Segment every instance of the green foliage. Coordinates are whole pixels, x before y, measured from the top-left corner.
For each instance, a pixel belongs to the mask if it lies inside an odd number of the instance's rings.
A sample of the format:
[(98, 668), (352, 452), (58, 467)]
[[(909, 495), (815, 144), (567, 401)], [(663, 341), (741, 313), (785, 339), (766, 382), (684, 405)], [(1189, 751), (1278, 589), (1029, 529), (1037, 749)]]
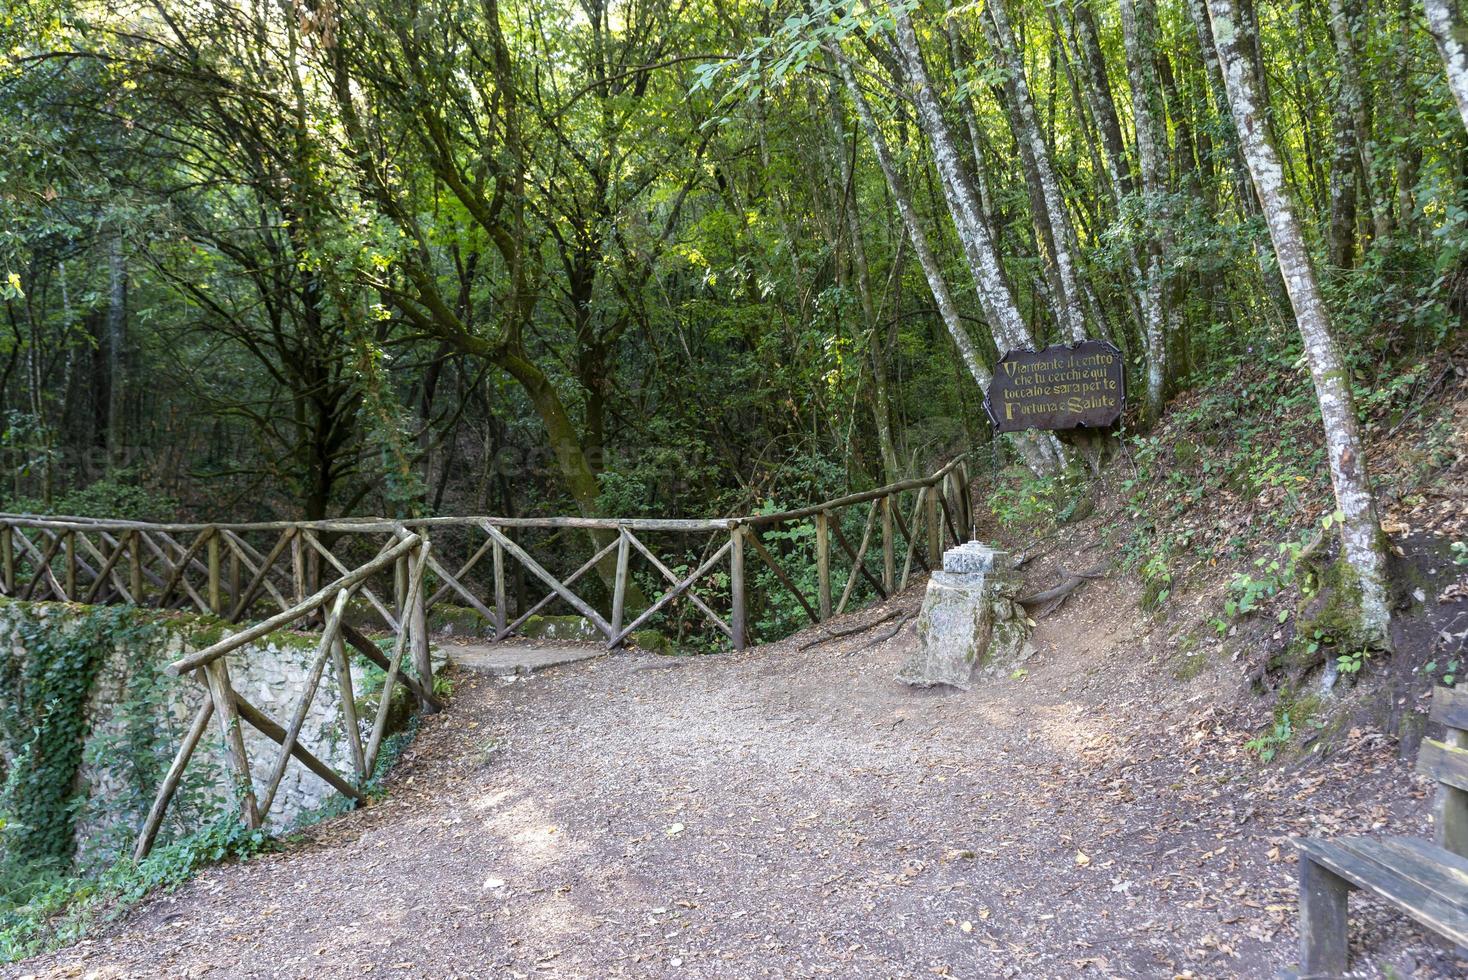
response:
[[(151, 799), (170, 751), (168, 726), (158, 718), (165, 699), (163, 676), (150, 652), (167, 639), (158, 619), (131, 607), (96, 607), (68, 615), (65, 623), (47, 614), (17, 619), (15, 640), (27, 655), (0, 660), (0, 701), (11, 709), (0, 716), (0, 742), (19, 747), (6, 768), (0, 799), (0, 961), (27, 955), (46, 945), (74, 938), (103, 906), (122, 908), (158, 886), (177, 884), (202, 862), (252, 853), (264, 845), (264, 834), (244, 831), (237, 817), (218, 821), (191, 837), (169, 841), (168, 828), (219, 805), (205, 786), (209, 775), (198, 769), (183, 782), (156, 852), (140, 865), (124, 859), (104, 868), (73, 869), (75, 825), (92, 804), (73, 794), (80, 765), (107, 769), (113, 793), (107, 812), (89, 814), (103, 825), (102, 837), (88, 842), (97, 856), (125, 849)], [(137, 659), (129, 671), (130, 684), (116, 692), (108, 720), (87, 745), (88, 705), (100, 669), (115, 650)]]
[(76, 488), (55, 497), (49, 502), (35, 498), (17, 498), (6, 501), (4, 506), (9, 512), (56, 514), (72, 516), (145, 521), (169, 521), (175, 518), (179, 509), (178, 502), (142, 485), (142, 474), (135, 469), (118, 470), (84, 487)]
[(1462, 667), (1462, 661), (1459, 657), (1455, 656), (1444, 660), (1441, 664), (1435, 659), (1430, 661), (1421, 667), (1421, 672), (1431, 677), (1436, 676), (1436, 683), (1450, 687), (1455, 685)]
[(1320, 731), (1326, 727), (1326, 721), (1321, 718), (1322, 702), (1318, 695), (1296, 696), (1287, 692), (1275, 709), (1274, 722), (1243, 745), (1246, 751), (1253, 752), (1263, 764), (1271, 762), (1293, 742), (1300, 732), (1310, 730)]
[(1053, 476), (1037, 476), (1021, 468), (1015, 468), (1005, 480), (996, 481), (986, 502), (997, 521), (1003, 525), (1023, 526), (1038, 531), (1053, 523), (1068, 520), (1083, 497), (1085, 484), (1079, 472), (1073, 470)]
[(1165, 604), (1170, 595), (1173, 578), (1167, 555), (1161, 551), (1148, 557), (1139, 570), (1143, 585), (1142, 605), (1144, 609), (1155, 610)]
[(81, 877), (59, 874), (26, 878), (18, 885), (11, 878), (0, 878), (0, 963), (10, 962), (77, 940), (98, 921), (113, 919), (154, 890), (173, 888), (189, 879), (198, 868), (230, 859), (247, 859), (271, 847), (271, 841), (263, 830), (248, 830), (237, 813), (223, 815), (201, 830), (185, 838), (157, 848), (139, 864), (128, 858), (120, 859), (96, 877)]
[(1270, 728), (1244, 743), (1245, 749), (1256, 754), (1261, 761), (1267, 763), (1273, 760), (1279, 750), (1290, 743), (1294, 735), (1294, 731), (1289, 710), (1282, 712)]
[[(1274, 556), (1261, 556), (1254, 559), (1252, 572), (1235, 572), (1228, 583), (1228, 597), (1224, 603), (1224, 615), (1231, 617), (1244, 617), (1256, 612), (1267, 602), (1298, 581), (1303, 595), (1308, 598), (1318, 588), (1312, 576), (1299, 576), (1301, 555), (1309, 543), (1305, 541), (1287, 541), (1276, 544)], [(1280, 623), (1288, 619), (1288, 610), (1280, 610), (1278, 616)]]
[(87, 722), (84, 710), (97, 672), (121, 635), (139, 628), (135, 611), (127, 607), (100, 607), (91, 610), (68, 629), (40, 617), (19, 621), (16, 639), (27, 654), (23, 658), (9, 657), (0, 666), (0, 702), (13, 707), (0, 721), (0, 742), (20, 747), (8, 768), (0, 794), (0, 833), (4, 841), (3, 865), (7, 877), (24, 868), (66, 870), (72, 858), (74, 819), (78, 802), (72, 798), (74, 779), (82, 758)]
[(1340, 673), (1347, 675), (1354, 675), (1360, 673), (1366, 665), (1371, 652), (1367, 649), (1358, 649), (1340, 653), (1336, 659), (1336, 666)]

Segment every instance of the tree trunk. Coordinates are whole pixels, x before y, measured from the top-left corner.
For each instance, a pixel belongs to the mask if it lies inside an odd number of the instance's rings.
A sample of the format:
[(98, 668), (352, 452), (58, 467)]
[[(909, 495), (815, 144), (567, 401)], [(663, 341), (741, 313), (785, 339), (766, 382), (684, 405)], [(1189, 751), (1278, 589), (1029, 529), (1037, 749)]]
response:
[(1160, 87), (1154, 60), (1156, 48), (1156, 19), (1151, 0), (1121, 0), (1121, 16), (1132, 98), (1141, 186), (1146, 204), (1146, 222), (1150, 227), (1145, 280), (1142, 286), (1147, 377), (1145, 394), (1147, 417), (1154, 422), (1161, 416), (1165, 401), (1168, 366), (1168, 315), (1162, 295), (1167, 243), (1166, 227), (1169, 220), (1167, 197), (1167, 138), (1163, 121)]
[[(863, 93), (857, 83), (849, 62), (838, 51), (834, 51), (838, 68), (887, 183), (943, 322), (971, 376), (981, 390), (987, 391), (992, 380), (962, 322), (957, 308), (902, 176), (895, 163)], [(1039, 434), (1026, 432), (1015, 439), (1015, 446), (1032, 471), (1041, 475), (1057, 472), (1064, 466), (1064, 460), (1058, 440), (1048, 433)]]
[(1125, 197), (1133, 191), (1133, 180), (1103, 53), (1100, 44), (1095, 22), (1086, 0), (1075, 0), (1073, 25), (1077, 46), (1089, 83), (1086, 90), (1106, 152), (1107, 161), (1119, 196)]
[(1034, 182), (1040, 191), (1040, 200), (1051, 235), (1046, 243), (1051, 252), (1045, 259), (1054, 266), (1053, 307), (1061, 335), (1072, 341), (1082, 341), (1087, 336), (1077, 258), (1076, 236), (1055, 173), (1049, 148), (1041, 132), (1019, 49), (1016, 43), (1003, 0), (989, 0), (988, 9), (994, 44), (1006, 68), (1008, 76), (1006, 90), (1012, 98), (1016, 140), (1029, 150), (1022, 155), (1022, 163), (1034, 171)]
[(106, 448), (109, 467), (122, 466), (124, 461), (126, 429), (125, 414), (127, 319), (127, 271), (120, 232), (109, 236), (107, 250), (109, 285), (105, 331), (107, 340), (108, 372), (106, 426)]
[(1328, 457), (1337, 507), (1344, 517), (1341, 531), (1344, 556), (1359, 581), (1362, 633), (1373, 642), (1389, 644), (1389, 615), (1384, 537), (1379, 525), (1348, 372), (1335, 338), (1278, 156), (1264, 122), (1264, 107), (1255, 85), (1235, 0), (1209, 0), (1213, 32), (1224, 73), (1225, 83), (1245, 158), (1262, 202), (1277, 257), (1295, 313), (1321, 411)]
[(1330, 0), (1330, 27), (1338, 61), (1337, 84), (1332, 117), (1335, 142), (1330, 175), (1330, 213), (1328, 243), (1328, 262), (1336, 268), (1352, 268), (1356, 259), (1357, 188), (1363, 184), (1370, 186), (1362, 162), (1370, 138), (1364, 127), (1364, 103), (1352, 36), (1353, 29), (1360, 26), (1353, 3), (1348, 6), (1348, 0)]
[(919, 124), (930, 146), (946, 200), (972, 273), (977, 291), (996, 343), (1001, 350), (1034, 346), (1034, 341), (1009, 288), (971, 180), (963, 168), (952, 133), (947, 124), (924, 63), (910, 17), (903, 6), (890, 8), (894, 18), (896, 49), (910, 81), (917, 107)]
[[(1398, 112), (1394, 121), (1397, 132), (1410, 133), (1414, 126), (1420, 88), (1410, 55), (1416, 31), (1413, 0), (1399, 0), (1397, 12), (1398, 32), (1395, 54), (1396, 68), (1393, 75), (1393, 91), (1397, 99)], [(1377, 234), (1380, 239), (1389, 239), (1396, 230), (1409, 237), (1416, 235), (1416, 205), (1415, 190), (1422, 159), (1422, 146), (1419, 140), (1392, 140), (1392, 165), (1387, 173), (1394, 173), (1395, 216), (1390, 226)]]
[(1468, 127), (1468, 35), (1458, 8), (1456, 0), (1422, 0), (1428, 28), (1434, 39), (1445, 66), (1449, 84), (1464, 123)]
[(828, 103), (828, 118), (832, 139), (831, 145), (832, 173), (839, 175), (839, 187), (833, 188), (837, 207), (844, 217), (870, 356), (873, 380), (872, 410), (885, 477), (889, 483), (901, 480), (901, 469), (892, 432), (884, 331), (879, 327), (854, 182), (853, 163), (845, 149), (847, 125), (842, 116), (838, 82), (833, 78)]

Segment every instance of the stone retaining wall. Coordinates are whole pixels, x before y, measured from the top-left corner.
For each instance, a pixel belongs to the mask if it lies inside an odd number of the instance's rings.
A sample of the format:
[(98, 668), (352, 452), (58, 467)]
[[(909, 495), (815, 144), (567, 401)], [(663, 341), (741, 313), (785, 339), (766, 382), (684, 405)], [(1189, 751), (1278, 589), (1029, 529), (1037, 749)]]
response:
[[(75, 787), (77, 864), (83, 867), (106, 863), (131, 844), (161, 777), (206, 694), (201, 683), (189, 677), (171, 678), (161, 670), (168, 662), (215, 643), (231, 627), (209, 617), (128, 609), (125, 628), (109, 634), (103, 659), (86, 700), (85, 748)], [(315, 636), (280, 631), (246, 646), (227, 657), (232, 684), (240, 694), (283, 726), (288, 725), (303, 691), (318, 640)], [(218, 724), (215, 720), (191, 760), (186, 781), (164, 825), (163, 841), (191, 832), (215, 817), (232, 791), (225, 774)], [(43, 630), (80, 634), (84, 617), (97, 614), (95, 607), (0, 600), (0, 669), (21, 677), (28, 652), (25, 638)], [(335, 678), (328, 667), (302, 729), (300, 743), (337, 770), (350, 775), (351, 763), (340, 722), (341, 704)], [(286, 829), (337, 795), (326, 783), (294, 761), (288, 766), (269, 819), (273, 828)], [(277, 744), (245, 725), (245, 741), (258, 793), (268, 779), (279, 753)], [(359, 700), (372, 669), (353, 662), (353, 685)], [(0, 769), (6, 770), (23, 745), (0, 743)], [(18, 710), (0, 687), (0, 712)]]

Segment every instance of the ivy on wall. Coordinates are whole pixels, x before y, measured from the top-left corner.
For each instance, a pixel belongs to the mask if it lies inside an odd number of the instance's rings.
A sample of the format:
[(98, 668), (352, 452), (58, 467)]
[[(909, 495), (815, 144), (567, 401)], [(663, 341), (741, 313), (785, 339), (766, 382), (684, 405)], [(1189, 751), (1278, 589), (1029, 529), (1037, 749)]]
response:
[(0, 745), (19, 746), (8, 760), (0, 760), (4, 778), (0, 786), (0, 862), (8, 872), (19, 868), (67, 870), (73, 857), (76, 813), (82, 802), (75, 790), (89, 726), (86, 707), (102, 666), (116, 647), (142, 648), (159, 637), (160, 627), (128, 607), (92, 607), (68, 611), (64, 626), (59, 616), (36, 615), (15, 618), (12, 650), (24, 650), (23, 657), (10, 652), (0, 660), (0, 702), (9, 708), (0, 714)]

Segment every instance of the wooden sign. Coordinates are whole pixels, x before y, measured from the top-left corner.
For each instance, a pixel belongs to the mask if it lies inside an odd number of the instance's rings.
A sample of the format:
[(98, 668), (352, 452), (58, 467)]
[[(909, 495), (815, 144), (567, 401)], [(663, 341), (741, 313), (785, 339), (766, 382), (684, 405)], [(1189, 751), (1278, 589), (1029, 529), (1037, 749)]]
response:
[(1122, 353), (1109, 342), (1090, 340), (1070, 345), (1054, 345), (1038, 352), (1026, 349), (1007, 351), (998, 363), (983, 405), (996, 432), (1042, 429), (1102, 428), (1118, 421), (1125, 407), (1125, 381)]

